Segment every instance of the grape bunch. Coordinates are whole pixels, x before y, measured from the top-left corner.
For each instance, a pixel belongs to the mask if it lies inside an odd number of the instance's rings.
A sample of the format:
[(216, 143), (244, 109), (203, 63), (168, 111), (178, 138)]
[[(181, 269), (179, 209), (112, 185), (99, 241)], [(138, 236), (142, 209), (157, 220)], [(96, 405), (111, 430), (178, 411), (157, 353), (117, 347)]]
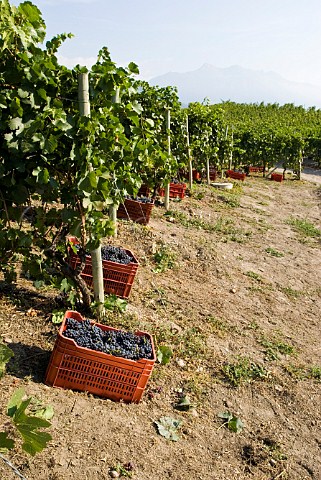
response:
[(133, 261), (133, 257), (132, 256), (127, 254), (125, 250), (119, 247), (109, 245), (107, 246), (102, 246), (101, 249), (101, 255), (103, 260), (107, 260), (118, 263), (124, 264), (126, 265)]
[(79, 321), (72, 318), (66, 318), (66, 329), (62, 334), (67, 338), (73, 339), (78, 346), (124, 358), (134, 360), (138, 360), (143, 358), (148, 359), (154, 358), (150, 339), (144, 335), (136, 335), (129, 332), (109, 330), (105, 331), (96, 325), (91, 323), (90, 320)]
[(151, 198), (143, 196), (135, 196), (137, 197), (126, 196), (127, 199), (137, 201), (141, 203), (149, 204), (150, 203), (154, 203), (154, 202)]
[(182, 182), (176, 178), (172, 178), (170, 183), (178, 185), (183, 185), (183, 182)]
[[(107, 260), (114, 262), (126, 265), (130, 263), (134, 260), (132, 256), (127, 254), (125, 250), (120, 247), (117, 247), (109, 245), (107, 246), (102, 246), (101, 248), (101, 252), (102, 260)], [(77, 250), (81, 249), (80, 248), (80, 244), (75, 244)], [(90, 255), (91, 254), (87, 251), (86, 250), (86, 255)]]

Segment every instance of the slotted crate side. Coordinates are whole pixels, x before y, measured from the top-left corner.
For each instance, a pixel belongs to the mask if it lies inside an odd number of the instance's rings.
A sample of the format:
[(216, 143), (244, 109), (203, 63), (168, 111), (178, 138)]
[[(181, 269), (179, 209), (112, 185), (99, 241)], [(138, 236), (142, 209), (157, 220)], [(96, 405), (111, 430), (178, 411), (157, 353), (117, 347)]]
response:
[[(125, 252), (133, 258), (133, 261), (126, 265), (106, 260), (102, 260), (103, 271), (104, 289), (105, 293), (114, 294), (117, 296), (124, 298), (128, 298), (136, 275), (139, 264), (137, 260), (129, 250), (124, 249)], [(86, 258), (85, 267), (81, 275), (89, 287), (93, 287), (92, 266), (92, 262), (89, 254)], [(80, 258), (75, 253), (71, 252), (70, 255), (70, 267), (75, 268), (80, 262)], [(76, 244), (79, 241), (73, 237), (69, 240)]]
[(246, 176), (246, 174), (244, 173), (236, 172), (231, 170), (227, 170), (226, 172), (226, 176), (233, 179), (237, 179), (243, 181), (245, 180)]
[(283, 179), (283, 174), (273, 173), (271, 175), (271, 180), (279, 182), (283, 182), (284, 178)]
[(149, 223), (151, 212), (154, 206), (154, 203), (144, 203), (137, 201), (129, 199), (125, 199), (124, 204), (120, 204), (117, 213), (117, 218), (129, 220), (135, 221), (134, 222), (146, 225)]
[(54, 350), (48, 373), (46, 380), (46, 384), (56, 387), (84, 391), (117, 401), (121, 400), (129, 402), (138, 402), (141, 398), (151, 373), (153, 367), (140, 369), (131, 368), (131, 366), (121, 366), (123, 362), (111, 362), (107, 365), (103, 362), (92, 361), (85, 358), (80, 354), (72, 353), (67, 350), (60, 350), (59, 348)]
[[(185, 196), (186, 184), (180, 184), (170, 183), (170, 189), (169, 194), (170, 198), (179, 198), (183, 199)], [(160, 196), (164, 196), (165, 195), (165, 191), (164, 188), (160, 188), (158, 193), (159, 193)]]
[(264, 167), (262, 166), (249, 166), (249, 173), (263, 173), (264, 171)]
[[(155, 352), (152, 337), (145, 332), (135, 332), (139, 335), (148, 336), (152, 345), (153, 359), (142, 359), (135, 361), (80, 347), (73, 340), (63, 336), (63, 332), (66, 327), (66, 318), (73, 318), (79, 321), (83, 321), (82, 316), (77, 312), (67, 311), (64, 321), (59, 331), (47, 370), (45, 383), (51, 386), (84, 391), (117, 401), (122, 400), (128, 402), (139, 402), (143, 394), (146, 385), (153, 369), (155, 361)], [(118, 330), (104, 325), (95, 324), (104, 330)]]
[(217, 177), (217, 172), (215, 168), (216, 167), (210, 167), (209, 170), (209, 176), (211, 181), (215, 181)]

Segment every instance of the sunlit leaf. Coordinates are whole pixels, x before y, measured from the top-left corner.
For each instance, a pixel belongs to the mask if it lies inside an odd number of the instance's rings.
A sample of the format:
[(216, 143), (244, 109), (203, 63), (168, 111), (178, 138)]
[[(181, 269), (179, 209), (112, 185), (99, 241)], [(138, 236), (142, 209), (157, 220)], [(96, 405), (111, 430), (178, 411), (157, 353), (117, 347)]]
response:
[(188, 411), (194, 407), (194, 406), (191, 402), (189, 397), (187, 396), (183, 396), (178, 402), (175, 406), (176, 409), (183, 411)]
[(157, 352), (157, 358), (158, 362), (164, 365), (170, 362), (170, 360), (173, 354), (171, 348), (165, 345), (160, 345)]
[(181, 426), (182, 422), (180, 420), (176, 420), (170, 417), (164, 416), (165, 417), (161, 417), (158, 421), (154, 421), (157, 426), (159, 434), (166, 438), (167, 439), (173, 441), (178, 441), (179, 439), (179, 435), (178, 437), (177, 432)]
[(4, 375), (6, 367), (6, 365), (9, 361), (11, 357), (13, 357), (14, 354), (12, 350), (4, 344), (0, 343), (0, 379)]
[(243, 422), (237, 417), (232, 414), (231, 412), (227, 411), (218, 414), (218, 417), (224, 420), (224, 424), (222, 425), (226, 425), (228, 429), (236, 433), (240, 433), (242, 430), (244, 426)]

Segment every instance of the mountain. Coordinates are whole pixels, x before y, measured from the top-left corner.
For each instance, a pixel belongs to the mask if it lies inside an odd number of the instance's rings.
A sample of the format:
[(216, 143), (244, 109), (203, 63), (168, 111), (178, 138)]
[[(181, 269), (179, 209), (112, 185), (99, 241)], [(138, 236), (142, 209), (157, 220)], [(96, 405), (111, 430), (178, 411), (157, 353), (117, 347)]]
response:
[(287, 80), (275, 72), (267, 72), (248, 69), (236, 65), (226, 68), (219, 68), (205, 63), (202, 67), (196, 70), (184, 73), (171, 72), (154, 78), (148, 81), (151, 85), (163, 87), (164, 86), (177, 86), (181, 103), (186, 104), (197, 101), (201, 102), (207, 97), (211, 103), (218, 103), (229, 100), (239, 103), (277, 103), (281, 105), (288, 103), (309, 107), (314, 106), (321, 109), (321, 87), (308, 84), (295, 82)]

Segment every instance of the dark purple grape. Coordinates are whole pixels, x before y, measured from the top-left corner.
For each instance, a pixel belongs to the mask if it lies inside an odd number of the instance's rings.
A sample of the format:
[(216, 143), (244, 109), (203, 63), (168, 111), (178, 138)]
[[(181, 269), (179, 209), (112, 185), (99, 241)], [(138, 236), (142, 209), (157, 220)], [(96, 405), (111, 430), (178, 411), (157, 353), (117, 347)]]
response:
[(138, 360), (142, 358), (151, 359), (153, 355), (152, 347), (150, 339), (144, 335), (137, 335), (132, 333), (119, 330), (114, 331), (110, 330), (104, 331), (99, 326), (92, 324), (89, 320), (79, 321), (72, 318), (67, 318), (66, 323), (66, 329), (62, 334), (67, 338), (73, 339), (79, 346), (102, 352), (116, 356), (134, 360)]

